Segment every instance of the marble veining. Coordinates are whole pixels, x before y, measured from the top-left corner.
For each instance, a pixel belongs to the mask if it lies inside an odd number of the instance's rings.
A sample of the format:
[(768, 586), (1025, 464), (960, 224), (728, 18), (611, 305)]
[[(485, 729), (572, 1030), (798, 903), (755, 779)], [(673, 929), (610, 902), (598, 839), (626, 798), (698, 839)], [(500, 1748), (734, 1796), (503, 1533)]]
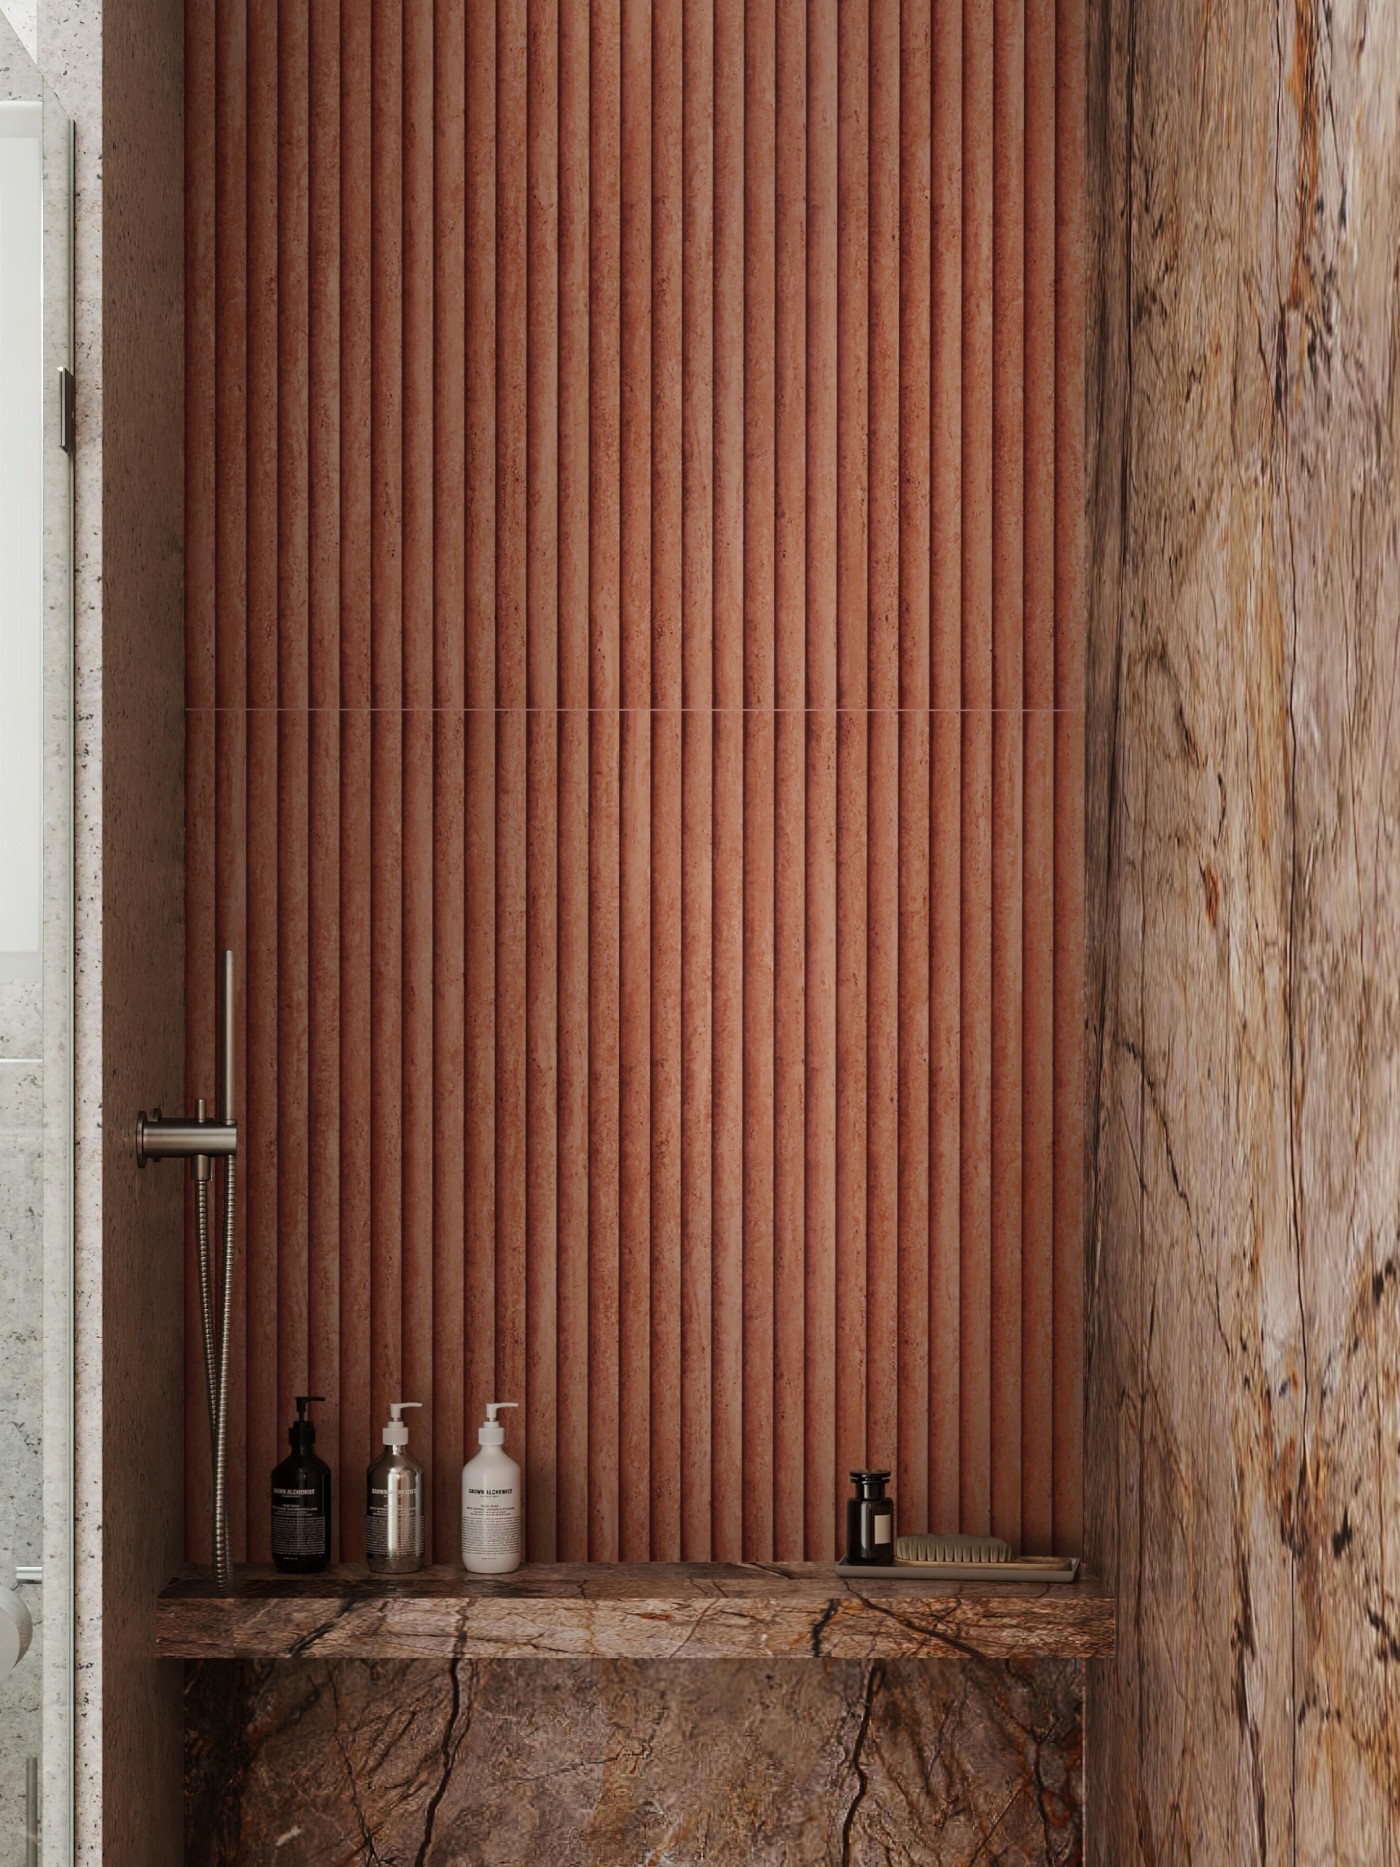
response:
[(1156, 4), (1097, 0), (1091, 37), (1090, 172), (1089, 1127), (1088, 1552), (1123, 1604), (1117, 1660), (1090, 1670), (1091, 1858), (1109, 1866), (1392, 1867), (1400, 1857), (1400, 711), (1400, 42), (1394, 10), (1358, 0)]
[(205, 1578), (184, 1578), (165, 1591), (156, 1612), (157, 1651), (187, 1658), (568, 1658), (699, 1659), (788, 1657), (857, 1659), (1058, 1656), (1080, 1659), (1113, 1651), (1114, 1603), (1093, 1579), (1062, 1585), (855, 1581), (822, 1564), (680, 1564), (580, 1565), (537, 1564), (504, 1578), (468, 1578), (456, 1567), (433, 1568), (389, 1586), (356, 1566), (338, 1568), (321, 1577), (283, 1578), (268, 1570), (240, 1571), (236, 1594), (222, 1598)]
[(197, 1867), (321, 1867), (351, 1861), (592, 1867), (651, 1862), (677, 1867), (791, 1867), (816, 1863), (948, 1867), (997, 1862), (1067, 1866), (1083, 1859), (1082, 1666), (1079, 1662), (697, 1662), (566, 1662), (546, 1667), (466, 1660), (448, 1664), (344, 1662), (196, 1664), (186, 1668), (186, 1861)]

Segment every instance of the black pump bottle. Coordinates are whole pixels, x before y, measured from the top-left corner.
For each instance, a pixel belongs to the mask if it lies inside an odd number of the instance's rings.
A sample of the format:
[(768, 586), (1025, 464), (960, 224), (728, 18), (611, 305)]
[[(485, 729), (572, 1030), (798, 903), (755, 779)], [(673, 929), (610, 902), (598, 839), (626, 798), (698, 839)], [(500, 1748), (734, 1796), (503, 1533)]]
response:
[(331, 1474), (328, 1465), (313, 1452), (315, 1429), (306, 1414), (310, 1404), (321, 1396), (296, 1396), (297, 1419), (288, 1430), (292, 1453), (273, 1470), (271, 1485), (271, 1540), (274, 1565), (283, 1573), (304, 1574), (326, 1569), (330, 1556)]

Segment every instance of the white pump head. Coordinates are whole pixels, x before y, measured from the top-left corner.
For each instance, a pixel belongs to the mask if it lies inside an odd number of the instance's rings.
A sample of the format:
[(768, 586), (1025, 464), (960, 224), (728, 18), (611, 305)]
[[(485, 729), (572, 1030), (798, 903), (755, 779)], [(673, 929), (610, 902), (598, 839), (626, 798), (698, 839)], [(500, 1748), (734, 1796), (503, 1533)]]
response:
[(486, 1407), (487, 1419), (479, 1429), (479, 1443), (483, 1446), (494, 1445), (498, 1446), (504, 1444), (504, 1428), (497, 1418), (498, 1409), (517, 1407), (519, 1403), (491, 1401)]
[(424, 1403), (401, 1401), (397, 1401), (390, 1404), (391, 1421), (384, 1427), (382, 1435), (383, 1443), (387, 1446), (402, 1447), (408, 1443), (408, 1425), (402, 1421), (401, 1415), (402, 1409), (420, 1407)]

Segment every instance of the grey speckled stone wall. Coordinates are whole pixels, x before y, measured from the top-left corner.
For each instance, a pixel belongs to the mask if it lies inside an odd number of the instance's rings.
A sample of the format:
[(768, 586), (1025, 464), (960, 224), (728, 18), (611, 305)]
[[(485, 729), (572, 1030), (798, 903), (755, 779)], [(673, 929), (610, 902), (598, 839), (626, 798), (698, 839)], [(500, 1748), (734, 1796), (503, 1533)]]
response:
[(74, 628), (76, 730), (74, 792), (75, 1481), (77, 1860), (109, 1867), (171, 1867), (181, 1857), (179, 1672), (150, 1657), (150, 1603), (180, 1557), (183, 1504), (181, 1190), (179, 1174), (137, 1174), (130, 1127), (139, 1105), (175, 1107), (183, 1097), (183, 389), (183, 10), (180, 0), (38, 0), (38, 65), (76, 127), (75, 358), (78, 415), (75, 481)]
[[(0, 1030), (0, 1584), (13, 1586), (16, 1563), (42, 1563), (43, 1427), (43, 1066), (39, 1058), (16, 1059), (10, 1031)], [(35, 1637), (29, 1653), (12, 1674), (0, 1678), (0, 1867), (19, 1867), (22, 1860), (26, 1757), (41, 1754), (42, 1591), (28, 1585), (22, 1590), (35, 1621)]]
[(0, 15), (6, 19), (14, 32), (32, 58), (37, 55), (37, 31), (38, 0), (4, 0), (0, 7)]
[[(43, 954), (33, 976), (0, 979), (0, 1581), (12, 1585), (17, 1565), (40, 1567), (44, 1580), (19, 1584), (35, 1623), (31, 1649), (15, 1670), (0, 1680), (0, 1867), (20, 1867), (26, 1855), (26, 1760), (41, 1758), (46, 1862), (65, 1859), (69, 1800), (71, 1695), (67, 1676), (70, 1374), (68, 1097), (72, 763), (70, 726), (72, 658), (68, 596), (71, 517), (67, 461), (46, 418), (43, 449), (43, 805), (44, 873)], [(7, 7), (0, 23), (0, 97), (43, 101), (44, 381), (68, 358), (66, 308), (67, 159), (64, 124), (30, 56), (34, 16)]]

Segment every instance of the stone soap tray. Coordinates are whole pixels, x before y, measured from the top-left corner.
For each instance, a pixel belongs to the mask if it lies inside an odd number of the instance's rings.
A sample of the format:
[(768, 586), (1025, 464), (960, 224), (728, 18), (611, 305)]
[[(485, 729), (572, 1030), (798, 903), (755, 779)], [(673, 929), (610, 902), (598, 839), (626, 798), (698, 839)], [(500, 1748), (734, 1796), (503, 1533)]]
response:
[(1027, 1557), (996, 1561), (960, 1562), (903, 1562), (888, 1565), (852, 1564), (842, 1558), (834, 1565), (842, 1577), (921, 1582), (934, 1581), (990, 1583), (1006, 1582), (1069, 1583), (1075, 1582), (1080, 1566), (1080, 1558)]

